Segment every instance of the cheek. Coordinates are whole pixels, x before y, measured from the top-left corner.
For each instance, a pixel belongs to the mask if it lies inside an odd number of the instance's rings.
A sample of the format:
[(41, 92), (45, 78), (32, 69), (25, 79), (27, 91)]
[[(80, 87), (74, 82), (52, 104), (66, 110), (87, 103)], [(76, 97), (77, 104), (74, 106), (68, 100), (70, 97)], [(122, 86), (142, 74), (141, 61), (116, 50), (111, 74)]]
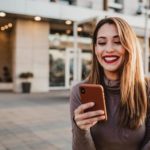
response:
[(125, 51), (127, 51), (121, 46), (122, 47), (118, 48), (118, 50), (121, 55), (125, 55)]
[(102, 53), (102, 50), (100, 49), (95, 49), (95, 53), (97, 57), (98, 55), (100, 57)]
[(95, 54), (97, 57), (98, 53), (98, 52), (95, 48)]
[(95, 54), (99, 63), (101, 64), (102, 60), (102, 51), (100, 50), (95, 50)]
[(96, 56), (99, 61), (100, 55), (99, 51), (97, 51), (96, 49), (95, 54)]
[(125, 59), (125, 51), (123, 51), (119, 54), (121, 54), (122, 59)]

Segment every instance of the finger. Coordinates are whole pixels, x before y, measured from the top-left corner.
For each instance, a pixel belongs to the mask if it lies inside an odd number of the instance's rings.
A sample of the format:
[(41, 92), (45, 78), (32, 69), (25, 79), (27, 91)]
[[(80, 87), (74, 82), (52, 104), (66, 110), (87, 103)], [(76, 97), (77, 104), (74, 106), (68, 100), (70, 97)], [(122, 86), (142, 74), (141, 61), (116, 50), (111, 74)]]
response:
[(98, 122), (96, 121), (90, 124), (86, 125), (84, 125), (80, 126), (80, 129), (87, 130), (88, 130)]
[(93, 126), (99, 121), (96, 121), (92, 123), (92, 127)]
[(105, 118), (104, 114), (103, 116), (96, 117), (84, 120), (76, 121), (76, 124), (79, 126), (85, 125), (92, 124), (95, 122), (102, 120), (106, 119)]
[(88, 130), (94, 125), (91, 124), (87, 124), (89, 125), (84, 125), (79, 128), (83, 130)]
[(104, 115), (104, 111), (102, 110), (96, 110), (98, 111), (85, 112), (87, 113), (79, 114), (75, 115), (75, 120), (81, 120), (94, 117), (95, 116)]
[(76, 109), (75, 108), (74, 114), (79, 114), (83, 112), (85, 112), (83, 111), (94, 106), (94, 102), (88, 102), (90, 103), (82, 104)]
[(80, 127), (80, 129), (85, 130), (89, 130), (91, 127), (91, 125), (84, 125)]

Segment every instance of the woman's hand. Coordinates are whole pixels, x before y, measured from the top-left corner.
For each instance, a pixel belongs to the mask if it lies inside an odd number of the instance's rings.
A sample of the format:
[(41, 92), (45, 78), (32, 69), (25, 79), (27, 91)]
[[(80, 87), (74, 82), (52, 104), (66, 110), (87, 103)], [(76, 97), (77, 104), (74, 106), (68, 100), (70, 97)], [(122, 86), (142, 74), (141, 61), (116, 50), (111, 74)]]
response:
[(104, 112), (103, 110), (99, 110), (95, 111), (84, 112), (85, 110), (94, 106), (94, 102), (88, 102), (90, 103), (82, 104), (77, 108), (75, 109), (74, 114), (74, 119), (77, 125), (80, 129), (87, 130), (89, 129), (97, 123), (98, 121), (103, 120), (105, 119)]

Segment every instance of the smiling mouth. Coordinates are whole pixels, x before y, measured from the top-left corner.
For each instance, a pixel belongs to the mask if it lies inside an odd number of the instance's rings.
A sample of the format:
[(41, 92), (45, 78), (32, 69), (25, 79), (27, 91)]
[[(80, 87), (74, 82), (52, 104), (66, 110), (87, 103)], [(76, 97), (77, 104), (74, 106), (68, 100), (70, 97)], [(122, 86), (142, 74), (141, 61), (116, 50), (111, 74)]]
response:
[(116, 62), (119, 58), (118, 56), (104, 56), (103, 59), (106, 63), (112, 63)]

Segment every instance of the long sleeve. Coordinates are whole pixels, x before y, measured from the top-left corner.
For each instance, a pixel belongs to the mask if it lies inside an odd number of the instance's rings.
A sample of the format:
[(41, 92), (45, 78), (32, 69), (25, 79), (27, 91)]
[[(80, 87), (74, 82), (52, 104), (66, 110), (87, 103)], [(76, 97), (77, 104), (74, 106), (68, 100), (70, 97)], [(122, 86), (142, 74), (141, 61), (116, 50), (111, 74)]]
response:
[(74, 110), (81, 104), (80, 100), (79, 91), (79, 85), (77, 85), (73, 87), (71, 91), (70, 98), (70, 111), (71, 115), (72, 131), (72, 150), (96, 150), (95, 147), (93, 140), (90, 133), (90, 129), (89, 131), (82, 130), (79, 128), (77, 126), (74, 120)]

